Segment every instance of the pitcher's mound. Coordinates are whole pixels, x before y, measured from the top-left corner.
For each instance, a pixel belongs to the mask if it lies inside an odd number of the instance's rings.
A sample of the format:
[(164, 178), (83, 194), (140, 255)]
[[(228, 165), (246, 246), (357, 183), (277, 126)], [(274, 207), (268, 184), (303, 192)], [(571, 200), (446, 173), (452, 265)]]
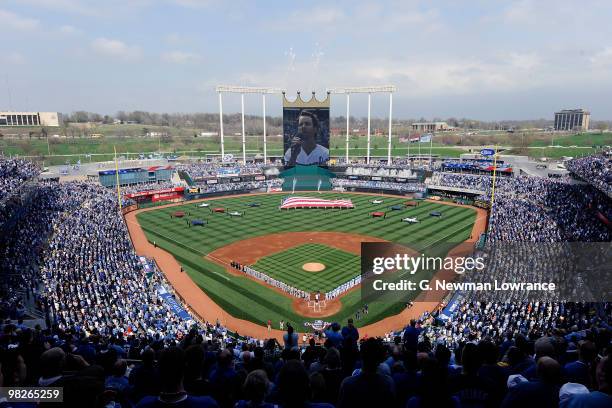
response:
[(321, 263), (311, 262), (310, 263), (306, 263), (302, 265), (303, 270), (307, 271), (308, 272), (318, 272), (323, 271), (326, 267), (325, 265)]

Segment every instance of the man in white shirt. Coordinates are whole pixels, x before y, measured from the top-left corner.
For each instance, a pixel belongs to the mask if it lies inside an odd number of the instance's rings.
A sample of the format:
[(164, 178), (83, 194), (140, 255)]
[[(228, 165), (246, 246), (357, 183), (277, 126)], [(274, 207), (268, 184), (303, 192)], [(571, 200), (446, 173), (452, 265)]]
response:
[(291, 145), (284, 155), (285, 165), (292, 166), (296, 164), (302, 165), (325, 164), (329, 159), (329, 150), (323, 146), (316, 143), (316, 137), (320, 130), (320, 124), (316, 115), (308, 110), (302, 110), (298, 118), (298, 133), (291, 141)]

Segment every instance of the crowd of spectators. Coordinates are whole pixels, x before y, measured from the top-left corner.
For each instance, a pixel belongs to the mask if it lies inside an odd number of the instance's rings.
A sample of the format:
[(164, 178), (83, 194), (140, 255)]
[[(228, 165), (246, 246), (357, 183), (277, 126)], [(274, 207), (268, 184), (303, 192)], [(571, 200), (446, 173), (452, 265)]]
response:
[(588, 156), (583, 158), (579, 158), (571, 160), (566, 163), (566, 168), (570, 171), (599, 189), (609, 196), (612, 196), (612, 154), (602, 154), (604, 153)]
[(188, 163), (186, 164), (178, 164), (176, 167), (177, 170), (187, 172), (192, 179), (199, 178), (223, 176), (227, 176), (231, 175), (236, 176), (259, 174), (263, 173), (264, 163), (250, 163), (244, 164), (234, 163), (221, 166), (217, 163)]
[[(566, 180), (524, 176), (498, 178), (495, 183), (495, 203), (491, 218), (490, 236), (492, 240), (502, 239), (520, 241), (543, 242), (577, 241), (596, 242), (603, 242), (612, 240), (612, 233), (596, 215), (595, 208), (604, 214), (612, 214), (610, 200), (598, 190), (588, 185), (573, 184)], [(492, 176), (440, 173), (433, 176), (430, 185), (462, 188), (480, 191), (484, 194), (479, 198), (489, 201), (492, 188)]]
[(425, 186), (421, 183), (401, 183), (382, 181), (354, 180), (339, 178), (333, 178), (331, 181), (334, 188), (361, 188), (375, 190), (389, 190), (401, 192), (425, 192)]
[(121, 187), (121, 194), (132, 194), (147, 191), (165, 189), (176, 187), (175, 183), (171, 181), (158, 181), (160, 182), (148, 183), (143, 183)]
[(375, 338), (363, 339), (350, 319), (344, 328), (337, 323), (327, 325), (323, 344), (310, 343), (299, 348), (293, 327), (289, 325), (282, 345), (273, 339), (265, 341), (234, 340), (220, 334), (216, 325), (194, 327), (181, 337), (103, 336), (95, 331), (88, 333), (71, 328), (29, 329), (17, 324), (5, 323), (1, 330), (3, 386), (60, 386), (64, 388), (64, 406), (75, 407), (235, 407), (304, 407), (317, 408), (350, 407), (606, 407), (612, 403), (612, 368), (609, 327), (601, 326), (600, 312), (609, 319), (610, 309), (594, 311), (591, 305), (532, 304), (527, 306), (474, 304), (462, 307), (453, 324), (439, 328), (413, 321), (387, 343)]
[(53, 228), (52, 224), (54, 220), (60, 219), (77, 208), (81, 204), (83, 199), (95, 186), (91, 184), (77, 183), (67, 183), (60, 185), (54, 182), (48, 182), (42, 181), (38, 185), (25, 200), (19, 203), (20, 207), (18, 214), (14, 212), (11, 225), (0, 225), (3, 232), (0, 236), (0, 267), (2, 271), (0, 275), (1, 290), (4, 299), (13, 299), (6, 305), (9, 309), (4, 308), (4, 314), (13, 317), (22, 315), (26, 302), (30, 300), (34, 301), (38, 300), (38, 264), (32, 260), (38, 260), (44, 253), (47, 238), (51, 233)]
[(27, 180), (34, 178), (40, 174), (40, 168), (31, 162), (26, 160), (15, 158), (8, 158), (0, 155), (0, 203), (5, 199), (10, 196)]
[(201, 193), (211, 193), (231, 191), (250, 191), (269, 188), (268, 187), (281, 187), (284, 179), (270, 179), (272, 180), (257, 181), (211, 184), (198, 184)]
[(376, 176), (389, 177), (412, 178), (417, 176), (409, 169), (404, 168), (400, 167), (383, 167), (376, 165), (361, 165), (359, 166), (351, 166), (347, 167), (346, 172), (347, 175), (357, 175)]

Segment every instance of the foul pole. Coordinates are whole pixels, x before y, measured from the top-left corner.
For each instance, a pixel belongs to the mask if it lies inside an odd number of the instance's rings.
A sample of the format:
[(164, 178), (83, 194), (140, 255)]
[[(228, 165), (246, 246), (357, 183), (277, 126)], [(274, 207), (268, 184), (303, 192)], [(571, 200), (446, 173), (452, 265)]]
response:
[(122, 210), (122, 206), (120, 190), (119, 175), (119, 168), (117, 158), (116, 148), (115, 145), (113, 146), (114, 152), (116, 176), (117, 195), (120, 212)]

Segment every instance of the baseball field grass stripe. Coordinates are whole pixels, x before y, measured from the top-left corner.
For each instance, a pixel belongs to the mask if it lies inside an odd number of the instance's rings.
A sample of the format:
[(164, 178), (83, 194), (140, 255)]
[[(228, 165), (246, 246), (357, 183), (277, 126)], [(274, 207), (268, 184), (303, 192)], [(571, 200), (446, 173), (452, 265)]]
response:
[[(475, 211), (469, 208), (455, 207), (424, 201), (417, 207), (391, 211), (390, 206), (404, 204), (406, 197), (383, 197), (384, 202), (378, 206), (370, 203), (381, 196), (328, 193), (323, 194), (307, 193), (303, 195), (330, 199), (350, 197), (356, 208), (349, 210), (278, 210), (281, 195), (249, 197), (223, 197), (209, 201), (211, 206), (247, 212), (243, 218), (211, 213), (209, 208), (196, 208), (193, 203), (141, 213), (137, 217), (148, 239), (174, 255), (199, 287), (230, 314), (262, 324), (269, 319), (275, 321), (284, 320), (301, 324), (312, 319), (303, 318), (292, 310), (292, 299), (246, 277), (229, 275), (223, 267), (203, 258), (206, 254), (239, 240), (277, 233), (296, 231), (333, 231), (367, 235), (395, 242), (425, 247), (441, 239), (460, 242), (469, 237), (475, 217)], [(268, 254), (255, 263), (268, 270), (262, 271), (287, 283), (312, 290), (332, 289), (358, 275), (360, 266), (359, 257), (318, 243), (307, 243), (304, 248), (287, 253)], [(379, 320), (404, 309), (403, 300), (390, 304), (370, 305), (370, 313), (356, 322), (358, 326)], [(342, 320), (353, 316), (362, 305), (359, 290), (349, 293), (341, 298), (342, 309), (325, 320)], [(301, 268), (305, 262), (320, 262), (327, 266), (322, 272), (306, 272)], [(195, 218), (208, 220), (204, 227), (187, 227), (187, 221)], [(373, 219), (369, 214), (376, 210), (387, 211), (387, 219)], [(406, 224), (400, 220), (407, 216), (420, 218), (421, 224)], [(185, 211), (191, 214), (182, 219), (169, 217), (175, 211)], [(441, 211), (444, 215), (440, 218), (429, 217), (430, 211)], [(246, 204), (255, 201), (261, 203), (261, 207), (247, 208)], [(293, 261), (294, 267), (288, 267)]]

